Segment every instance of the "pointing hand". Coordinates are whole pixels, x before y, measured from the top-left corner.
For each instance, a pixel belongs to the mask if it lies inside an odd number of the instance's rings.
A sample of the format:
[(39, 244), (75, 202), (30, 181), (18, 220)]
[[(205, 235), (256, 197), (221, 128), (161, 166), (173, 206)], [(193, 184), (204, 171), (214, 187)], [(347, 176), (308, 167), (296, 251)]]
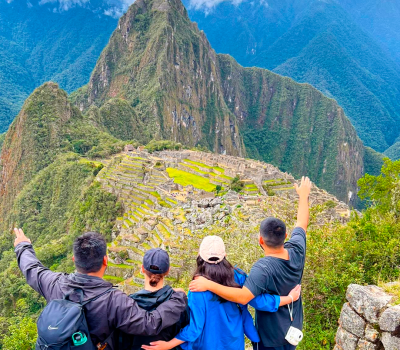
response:
[(27, 238), (24, 233), (22, 229), (14, 228), (14, 232), (16, 236), (14, 243), (14, 247), (15, 247), (19, 244), (23, 242), (31, 243), (30, 239)]

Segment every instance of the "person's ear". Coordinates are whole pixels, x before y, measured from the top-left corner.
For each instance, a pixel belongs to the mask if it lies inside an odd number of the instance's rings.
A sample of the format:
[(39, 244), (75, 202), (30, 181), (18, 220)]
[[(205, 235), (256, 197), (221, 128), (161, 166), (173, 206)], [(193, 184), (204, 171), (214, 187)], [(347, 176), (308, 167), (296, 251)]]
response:
[(259, 239), (259, 244), (263, 246), (264, 246), (264, 241), (262, 236), (260, 234)]
[(75, 258), (76, 257), (72, 256), (72, 260), (75, 264)]
[(103, 257), (103, 266), (107, 267), (108, 265), (108, 256), (107, 255)]
[(145, 266), (141, 265), (141, 271), (143, 275), (144, 273), (144, 267)]
[(285, 241), (287, 239), (288, 235), (287, 231), (285, 235)]

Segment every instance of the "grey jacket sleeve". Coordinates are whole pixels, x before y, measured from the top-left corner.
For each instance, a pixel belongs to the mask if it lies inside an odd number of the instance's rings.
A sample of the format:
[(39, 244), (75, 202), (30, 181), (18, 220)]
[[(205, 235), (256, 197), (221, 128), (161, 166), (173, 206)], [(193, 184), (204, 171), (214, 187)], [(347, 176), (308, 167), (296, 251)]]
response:
[(31, 243), (23, 242), (18, 244), (15, 250), (17, 258), (18, 265), (26, 280), (29, 285), (36, 291), (44, 297), (48, 302), (51, 297), (55, 284), (62, 274), (53, 272), (49, 269), (43, 266), (36, 256), (35, 252)]
[(128, 334), (141, 335), (156, 335), (166, 328), (177, 323), (180, 319), (182, 313), (186, 310), (187, 304), (187, 298), (185, 294), (180, 292), (173, 293), (170, 299), (161, 304), (158, 308), (151, 312), (142, 309), (138, 306), (137, 302), (120, 291), (115, 291), (111, 297), (108, 309), (109, 320), (112, 321), (114, 327), (119, 329)]

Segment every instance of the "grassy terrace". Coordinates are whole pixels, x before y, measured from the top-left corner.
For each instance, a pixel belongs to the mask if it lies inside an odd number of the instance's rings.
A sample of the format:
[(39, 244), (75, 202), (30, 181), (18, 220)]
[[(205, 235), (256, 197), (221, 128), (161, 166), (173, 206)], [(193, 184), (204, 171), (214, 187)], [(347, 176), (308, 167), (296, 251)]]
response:
[(187, 163), (190, 163), (196, 166), (200, 166), (201, 167), (213, 169), (221, 173), (224, 173), (225, 170), (222, 168), (218, 166), (209, 166), (203, 163), (198, 162), (187, 159), (185, 159), (183, 160)]
[(116, 284), (121, 283), (125, 280), (123, 278), (119, 277), (112, 276), (106, 275), (105, 276), (104, 274), (103, 279), (113, 284)]
[(213, 192), (215, 189), (215, 185), (211, 184), (209, 178), (206, 178), (186, 172), (178, 169), (172, 168), (167, 168), (168, 175), (175, 180), (173, 181), (183, 186), (193, 185), (195, 188), (209, 192)]
[(199, 173), (204, 175), (208, 175), (210, 173), (201, 170), (196, 166), (188, 164), (183, 164), (183, 165), (192, 169)]
[(132, 266), (124, 264), (114, 264), (110, 262), (108, 262), (108, 266), (110, 267), (114, 267), (126, 269), (132, 269)]

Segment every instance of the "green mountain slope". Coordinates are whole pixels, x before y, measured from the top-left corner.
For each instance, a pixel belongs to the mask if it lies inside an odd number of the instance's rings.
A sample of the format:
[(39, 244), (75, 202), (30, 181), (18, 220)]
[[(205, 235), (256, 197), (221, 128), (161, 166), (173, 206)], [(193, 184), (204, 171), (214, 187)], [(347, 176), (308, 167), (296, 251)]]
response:
[(1, 134), (0, 135), (0, 153), (1, 151), (4, 140), (5, 136), (5, 133)]
[[(18, 113), (24, 101), (34, 89), (46, 81), (52, 80), (60, 84), (66, 91), (71, 92), (86, 83), (101, 51), (106, 44), (117, 23), (117, 19), (103, 14), (110, 7), (107, 3), (95, 0), (87, 1), (75, 5), (71, 2), (50, 2), (14, 0), (0, 2), (0, 132), (4, 132)], [(73, 6), (67, 10), (63, 8), (68, 6)]]
[(349, 14), (358, 25), (391, 53), (391, 54), (400, 65), (400, 24), (398, 20), (400, 16), (400, 3), (396, 1), (364, 0), (337, 0), (340, 4)]
[(352, 192), (355, 201), (356, 181), (364, 172), (364, 148), (354, 129), (336, 102), (324, 96), (310, 85), (300, 84), (266, 70), (243, 68), (228, 56), (216, 54), (203, 34), (189, 19), (185, 9), (179, 0), (171, 1), (137, 1), (120, 20), (118, 27), (100, 58), (87, 85), (71, 95), (71, 99), (84, 113), (91, 114), (94, 108), (102, 108), (116, 98), (124, 100), (132, 107), (118, 113), (118, 105), (107, 121), (106, 130), (116, 130), (113, 136), (122, 137), (121, 123), (118, 117), (122, 113), (127, 126), (135, 119), (133, 109), (145, 127), (136, 135), (131, 127), (129, 137), (151, 139), (148, 137), (171, 139), (189, 146), (205, 146), (217, 153), (242, 154), (268, 161), (297, 176), (306, 173), (318, 184), (347, 201)]
[(260, 1), (235, 3), (223, 2), (210, 8), (206, 7), (208, 2), (186, 1), (190, 16), (205, 32), (212, 45), (218, 52), (232, 54), (243, 66), (255, 66), (270, 69), (281, 75), (288, 76), (299, 82), (310, 83), (325, 94), (336, 99), (344, 109), (364, 143), (378, 151), (382, 152), (394, 143), (400, 132), (400, 66), (386, 49), (376, 40), (352, 20), (352, 14), (347, 12), (336, 1), (307, 1), (301, 0), (273, 1)]
[(122, 143), (117, 140), (107, 133), (97, 130), (88, 120), (84, 119), (78, 109), (69, 103), (66, 92), (59, 89), (57, 84), (47, 83), (37, 89), (33, 93), (26, 101), (20, 113), (10, 127), (5, 137), (0, 158), (0, 224), (6, 218), (5, 214), (9, 213), (16, 197), (25, 185), (31, 180), (33, 176), (53, 162), (57, 155), (64, 152), (74, 151), (81, 155), (103, 156), (113, 151), (122, 150)]
[(384, 154), (388, 157), (394, 160), (396, 160), (400, 159), (400, 141), (398, 141), (388, 149), (386, 150)]

